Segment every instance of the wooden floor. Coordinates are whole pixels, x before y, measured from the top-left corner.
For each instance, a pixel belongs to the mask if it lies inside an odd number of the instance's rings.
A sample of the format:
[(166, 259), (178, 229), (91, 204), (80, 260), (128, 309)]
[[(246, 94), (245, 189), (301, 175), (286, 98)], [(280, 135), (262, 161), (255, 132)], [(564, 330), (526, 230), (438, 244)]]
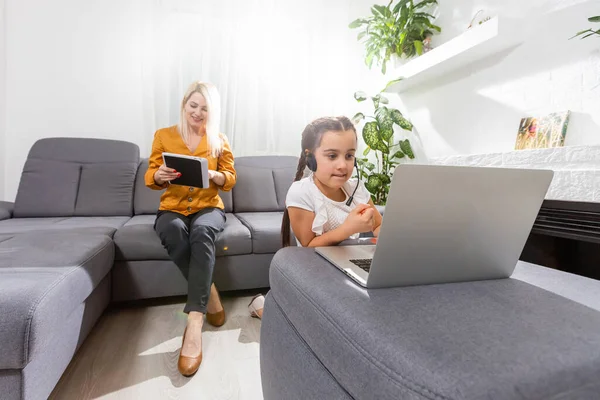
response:
[(177, 360), (187, 316), (182, 312), (183, 303), (140, 305), (108, 310), (101, 318), (74, 358), (50, 397), (52, 399), (216, 399), (262, 399), (259, 362), (260, 321), (249, 316), (247, 308), (251, 296), (235, 296), (224, 294), (222, 298), (227, 318), (225, 325), (216, 329), (205, 322), (203, 330), (203, 362), (198, 372), (191, 378), (182, 377), (177, 370)]

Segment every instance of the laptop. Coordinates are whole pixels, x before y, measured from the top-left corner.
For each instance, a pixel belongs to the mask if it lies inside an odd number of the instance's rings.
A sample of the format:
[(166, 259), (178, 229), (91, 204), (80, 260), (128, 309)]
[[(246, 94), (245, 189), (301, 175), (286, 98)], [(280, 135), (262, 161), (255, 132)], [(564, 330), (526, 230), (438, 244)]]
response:
[(508, 278), (513, 273), (553, 177), (553, 171), (503, 168), (402, 164), (395, 169), (379, 235), (375, 245), (357, 245), (317, 247), (315, 251), (360, 285), (367, 288), (380, 288)]

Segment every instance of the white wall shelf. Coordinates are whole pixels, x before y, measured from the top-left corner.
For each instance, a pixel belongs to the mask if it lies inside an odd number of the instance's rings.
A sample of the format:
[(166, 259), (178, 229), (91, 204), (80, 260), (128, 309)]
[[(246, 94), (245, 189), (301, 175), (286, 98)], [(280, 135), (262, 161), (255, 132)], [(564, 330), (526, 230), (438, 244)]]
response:
[(474, 62), (501, 51), (519, 43), (521, 38), (518, 32), (520, 31), (512, 21), (504, 18), (495, 17), (479, 25), (475, 26), (462, 34), (418, 57), (409, 61), (393, 70), (389, 75), (391, 79), (403, 78), (404, 79), (388, 87), (387, 92), (404, 92), (456, 70), (465, 67)]

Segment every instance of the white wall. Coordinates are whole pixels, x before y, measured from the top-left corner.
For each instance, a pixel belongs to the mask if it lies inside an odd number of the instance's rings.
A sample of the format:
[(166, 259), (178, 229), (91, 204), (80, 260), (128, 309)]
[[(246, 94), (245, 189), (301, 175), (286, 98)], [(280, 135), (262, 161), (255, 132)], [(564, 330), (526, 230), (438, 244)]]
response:
[(5, 71), (6, 60), (5, 53), (5, 0), (0, 0), (0, 201), (4, 199), (5, 188), (6, 162), (5, 131), (5, 126), (6, 90), (5, 86), (6, 82)]
[(489, 57), (423, 86), (400, 94), (405, 111), (419, 132), (425, 152), (429, 158), (458, 154), (470, 154), (513, 150), (520, 119), (529, 114), (542, 114), (569, 109), (572, 113), (565, 145), (583, 145), (600, 144), (600, 40), (596, 38), (567, 40), (576, 33), (593, 25), (586, 18), (600, 13), (597, 0), (509, 0), (500, 2), (491, 0), (453, 0), (440, 2), (438, 25), (442, 25), (443, 33), (435, 38), (435, 47), (463, 32), (478, 9), (485, 9), (488, 14), (514, 18), (524, 33), (524, 43), (520, 46)]
[[(147, 33), (155, 22), (153, 12), (160, 8), (207, 9), (195, 0), (115, 0), (95, 1), (57, 0), (49, 2), (44, 0), (0, 0), (6, 3), (6, 131), (3, 140), (6, 181), (0, 183), (4, 190), (0, 197), (10, 201), (14, 200), (21, 172), (29, 150), (36, 140), (45, 137), (68, 136), (120, 139), (139, 144), (142, 157), (148, 155), (154, 129), (162, 126), (156, 126), (155, 115), (168, 100), (155, 102), (153, 97), (162, 86), (185, 87), (176, 71), (158, 84), (147, 77), (155, 66), (152, 42)], [(317, 17), (329, 22), (328, 13), (334, 13), (339, 21), (341, 15), (353, 15), (339, 29), (346, 29), (350, 21), (369, 11), (371, 0), (353, 1), (340, 10), (326, 3)], [(193, 35), (182, 35), (168, 50), (176, 53), (187, 46), (197, 59), (205, 56)], [(337, 96), (347, 98), (350, 105), (356, 106), (351, 94), (357, 90), (369, 90), (360, 82), (347, 82), (347, 94)], [(361, 61), (357, 48), (343, 48), (351, 57), (340, 57), (339, 64), (327, 68), (349, 68), (343, 64), (355, 59)], [(302, 48), (295, 55), (293, 46), (287, 50), (311, 67), (306, 73), (319, 68), (319, 60), (302, 59)], [(290, 105), (310, 110), (312, 104), (296, 102), (293, 88), (285, 87), (289, 93)], [(249, 154), (256, 146), (248, 150), (247, 142), (233, 143), (236, 154)], [(246, 107), (257, 107), (257, 96), (248, 99)], [(294, 139), (299, 145), (301, 129), (293, 128)], [(218, 60), (212, 64), (218, 70), (225, 61)], [(210, 74), (200, 69), (195, 74), (202, 73), (204, 80)], [(277, 115), (284, 121), (291, 119), (288, 115)], [(291, 116), (304, 120), (291, 109)], [(277, 2), (264, 2), (264, 7), (271, 6)], [(348, 29), (347, 33), (354, 38), (357, 34)], [(265, 61), (259, 57), (253, 63), (259, 64)], [(298, 154), (298, 148), (294, 145), (292, 154)], [(357, 111), (350, 107), (348, 115)], [(168, 57), (171, 53), (166, 51), (164, 57)], [(275, 68), (272, 64), (263, 68)], [(250, 45), (248, 51), (254, 53)]]
[(35, 1), (6, 0), (6, 134), (4, 138), (6, 175), (4, 199), (14, 201), (22, 168), (29, 149), (40, 138), (53, 136), (119, 139), (140, 143), (144, 132), (142, 114), (142, 98), (138, 11), (139, 1), (108, 0), (100, 2), (90, 2), (73, 0)]

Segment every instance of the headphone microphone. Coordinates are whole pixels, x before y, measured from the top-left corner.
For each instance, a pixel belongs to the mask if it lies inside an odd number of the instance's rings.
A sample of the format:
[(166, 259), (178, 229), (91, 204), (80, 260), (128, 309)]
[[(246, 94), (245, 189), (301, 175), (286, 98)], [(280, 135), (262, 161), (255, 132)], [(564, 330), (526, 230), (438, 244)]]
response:
[(347, 206), (350, 206), (352, 203), (354, 194), (355, 194), (357, 190), (360, 183), (360, 173), (358, 170), (358, 168), (356, 158), (354, 160), (354, 167), (356, 168), (357, 172), (357, 176), (358, 178), (357, 183), (352, 194), (348, 199), (346, 203)]

